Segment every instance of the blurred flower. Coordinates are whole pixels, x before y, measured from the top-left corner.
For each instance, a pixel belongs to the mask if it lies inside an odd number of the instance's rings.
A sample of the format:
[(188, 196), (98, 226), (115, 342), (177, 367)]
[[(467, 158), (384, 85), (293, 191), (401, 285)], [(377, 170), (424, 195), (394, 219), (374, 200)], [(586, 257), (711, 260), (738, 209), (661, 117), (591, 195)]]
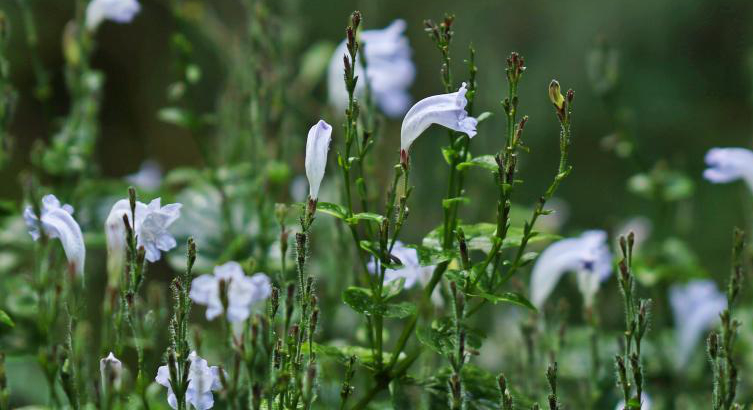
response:
[(137, 172), (126, 176), (124, 179), (135, 187), (149, 191), (155, 191), (161, 186), (162, 180), (162, 170), (159, 164), (156, 161), (148, 160), (143, 162)]
[[(647, 394), (643, 393), (642, 392), (641, 409), (642, 410), (650, 410), (651, 408), (652, 403), (649, 396)], [(615, 410), (624, 410), (625, 408), (625, 401), (623, 400), (616, 406)]]
[(309, 183), (309, 195), (311, 199), (318, 200), (319, 189), (325, 172), (327, 160), (327, 155), (331, 139), (332, 127), (326, 121), (321, 120), (310, 129), (307, 137), (305, 163), (306, 173)]
[(705, 161), (709, 168), (704, 171), (704, 178), (714, 183), (728, 183), (742, 178), (753, 191), (753, 151), (742, 148), (712, 148), (707, 153), (705, 157)]
[(195, 303), (207, 306), (206, 315), (207, 320), (212, 320), (223, 313), (223, 307), (220, 292), (220, 281), (224, 281), (226, 285), (228, 306), (227, 311), (227, 319), (231, 322), (239, 322), (245, 320), (250, 314), (252, 305), (267, 298), (271, 293), (271, 285), (270, 280), (264, 273), (258, 273), (250, 277), (246, 277), (239, 263), (232, 261), (215, 267), (213, 275), (205, 274), (193, 279), (189, 296)]
[(718, 318), (719, 314), (726, 308), (727, 304), (726, 296), (718, 290), (716, 284), (710, 280), (695, 280), (683, 285), (675, 285), (670, 288), (670, 303), (674, 315), (677, 359), (677, 368), (683, 368), (688, 362), (696, 346), (703, 335), (714, 323)]
[(108, 272), (112, 275), (118, 276), (124, 264), (126, 240), (126, 231), (123, 219), (124, 214), (133, 225), (137, 239), (137, 246), (145, 248), (147, 261), (155, 262), (161, 258), (161, 251), (169, 251), (177, 245), (174, 238), (166, 229), (180, 217), (180, 210), (182, 206), (180, 203), (171, 204), (161, 207), (161, 198), (156, 198), (147, 205), (139, 201), (136, 202), (135, 215), (135, 222), (131, 220), (130, 202), (126, 199), (120, 200), (113, 206), (105, 222), (105, 229), (108, 253)]
[(89, 2), (86, 11), (86, 27), (91, 31), (95, 31), (104, 20), (110, 20), (119, 23), (129, 23), (140, 10), (140, 5), (137, 0), (93, 0)]
[[(217, 366), (208, 366), (207, 361), (197, 355), (195, 351), (188, 356), (190, 363), (188, 378), (188, 385), (185, 398), (187, 403), (191, 405), (197, 410), (204, 410), (212, 408), (214, 403), (212, 391), (216, 391), (221, 389), (219, 370)], [(178, 409), (177, 399), (172, 389), (170, 381), (170, 374), (168, 366), (164, 365), (159, 367), (155, 381), (168, 389), (168, 404), (174, 409)]]
[(111, 351), (108, 356), (100, 360), (100, 369), (101, 381), (103, 388), (107, 388), (107, 386), (112, 386), (115, 390), (119, 390), (121, 385), (122, 367), (121, 361), (116, 358)]
[(416, 103), (407, 113), (403, 121), (401, 129), (401, 150), (407, 154), (412, 143), (432, 124), (438, 124), (453, 130), (467, 134), (471, 138), (476, 135), (477, 120), (472, 117), (468, 117), (465, 108), (467, 101), (465, 95), (467, 91), (465, 82), (457, 92), (432, 96), (426, 98)]
[[(387, 116), (394, 118), (398, 117), (405, 113), (411, 102), (411, 97), (407, 91), (415, 77), (415, 68), (411, 58), (411, 51), (407, 38), (403, 34), (407, 24), (402, 20), (396, 20), (383, 30), (365, 30), (360, 33), (360, 39), (364, 56), (367, 64), (366, 76), (363, 76), (363, 69), (360, 57), (355, 64), (355, 75), (359, 77), (355, 93), (360, 96), (364, 92), (367, 80), (376, 104)], [(343, 57), (347, 52), (347, 47), (345, 39), (336, 49), (330, 61), (328, 71), (328, 91), (330, 103), (340, 112), (344, 111), (348, 103), (348, 96), (343, 79), (344, 67)]]
[(78, 275), (83, 275), (85, 259), (85, 246), (82, 231), (72, 215), (74, 211), (73, 207), (67, 204), (61, 206), (60, 202), (55, 196), (50, 194), (43, 197), (41, 203), (41, 224), (32, 207), (28, 205), (24, 211), (23, 216), (29, 232), (35, 242), (40, 236), (40, 224), (44, 234), (51, 238), (58, 238), (61, 242), (68, 261)]
[(289, 193), (293, 202), (302, 202), (306, 200), (306, 191), (308, 187), (308, 183), (306, 178), (300, 175), (293, 178), (290, 184)]
[(567, 272), (576, 272), (579, 289), (583, 296), (585, 306), (591, 306), (595, 295), (601, 283), (609, 277), (612, 271), (610, 252), (606, 242), (607, 238), (606, 232), (598, 230), (593, 230), (585, 232), (576, 238), (563, 239), (552, 244), (539, 256), (533, 269), (531, 277), (531, 301), (537, 308), (541, 308), (563, 274)]
[(651, 220), (644, 216), (634, 216), (622, 223), (617, 230), (619, 235), (627, 235), (632, 231), (634, 235), (634, 249), (637, 251), (640, 247), (651, 235), (653, 227)]
[[(390, 254), (400, 260), (403, 266), (402, 268), (394, 269), (387, 268), (385, 271), (384, 284), (397, 280), (401, 278), (405, 279), (403, 287), (410, 290), (417, 282), (423, 286), (429, 283), (432, 276), (435, 266), (421, 266), (419, 262), (418, 253), (416, 249), (407, 247), (400, 241), (396, 241)], [(441, 306), (443, 302), (438, 286), (432, 294), (432, 300), (435, 305)], [(378, 270), (378, 263), (373, 257), (367, 265), (369, 273), (376, 274)]]

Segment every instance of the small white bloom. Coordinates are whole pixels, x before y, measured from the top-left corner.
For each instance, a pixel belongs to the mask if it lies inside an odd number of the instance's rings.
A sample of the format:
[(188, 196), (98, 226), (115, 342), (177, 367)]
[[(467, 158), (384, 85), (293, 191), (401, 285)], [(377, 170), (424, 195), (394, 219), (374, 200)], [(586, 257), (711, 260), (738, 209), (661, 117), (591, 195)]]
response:
[(709, 168), (704, 171), (704, 178), (714, 183), (728, 183), (742, 178), (753, 191), (753, 151), (742, 148), (713, 148), (706, 153), (705, 161)]
[(91, 31), (95, 31), (100, 24), (105, 20), (110, 20), (119, 23), (129, 23), (140, 10), (140, 5), (137, 0), (91, 0), (88, 5), (86, 11), (86, 27)]
[(467, 102), (465, 95), (467, 91), (465, 82), (457, 92), (432, 96), (425, 98), (414, 105), (406, 114), (401, 127), (401, 151), (408, 152), (411, 145), (430, 125), (437, 124), (459, 132), (465, 133), (471, 138), (476, 135), (477, 119), (469, 117), (465, 109)]
[[(650, 410), (651, 408), (652, 403), (649, 396), (647, 394), (643, 393), (642, 392), (641, 403), (641, 410)], [(615, 410), (624, 410), (625, 408), (625, 401), (623, 400), (616, 406)]]
[(162, 170), (159, 164), (156, 161), (148, 160), (143, 162), (137, 172), (126, 176), (124, 179), (131, 184), (138, 188), (150, 191), (155, 191), (161, 186), (162, 180)]
[(121, 385), (122, 369), (122, 362), (116, 358), (111, 351), (108, 356), (100, 360), (100, 371), (101, 381), (103, 389), (107, 389), (108, 386), (112, 386), (115, 390), (119, 390)]
[(318, 199), (319, 189), (325, 172), (327, 161), (327, 155), (331, 139), (332, 127), (326, 121), (321, 120), (311, 128), (308, 133), (306, 147), (305, 165), (306, 173), (309, 183), (309, 196), (314, 200)]
[[(363, 75), (363, 69), (360, 58), (356, 61), (355, 70), (355, 75), (359, 77), (355, 92), (357, 96), (363, 95), (367, 80), (371, 90), (372, 94), (377, 105), (387, 116), (395, 118), (405, 113), (411, 102), (411, 95), (407, 92), (415, 77), (415, 67), (411, 59), (411, 50), (407, 38), (403, 35), (407, 24), (402, 20), (395, 20), (386, 28), (379, 30), (365, 30), (360, 33), (361, 50), (364, 54), (367, 65), (366, 76)], [(337, 47), (330, 61), (328, 72), (328, 91), (330, 103), (341, 113), (348, 105), (348, 96), (343, 79), (344, 67), (343, 56), (347, 55), (347, 48), (346, 41), (342, 41)]]
[(541, 308), (561, 277), (567, 272), (575, 272), (577, 276), (578, 287), (583, 295), (585, 305), (590, 307), (601, 283), (610, 276), (612, 270), (610, 253), (606, 243), (607, 233), (599, 230), (585, 231), (580, 237), (564, 239), (552, 244), (539, 256), (533, 269), (531, 277), (531, 301), (537, 308)]
[(108, 271), (112, 275), (117, 275), (121, 272), (125, 257), (126, 231), (123, 220), (124, 214), (134, 226), (137, 239), (137, 246), (143, 246), (146, 252), (146, 259), (151, 262), (155, 262), (161, 258), (161, 251), (169, 251), (177, 245), (173, 236), (166, 229), (179, 218), (182, 205), (178, 203), (161, 206), (161, 198), (156, 198), (147, 205), (139, 201), (136, 202), (135, 215), (135, 222), (131, 221), (130, 201), (126, 199), (120, 200), (114, 204), (105, 222), (105, 229), (108, 253)]
[(720, 314), (727, 306), (726, 296), (719, 291), (715, 283), (710, 280), (695, 280), (683, 285), (675, 285), (670, 288), (670, 304), (672, 308), (675, 324), (675, 330), (677, 361), (678, 368), (683, 368), (688, 362), (696, 346), (703, 335), (718, 319)]
[(254, 303), (264, 300), (271, 294), (271, 281), (264, 273), (258, 273), (250, 277), (246, 276), (241, 267), (237, 262), (232, 261), (215, 267), (213, 275), (205, 274), (193, 279), (189, 296), (195, 303), (207, 306), (206, 317), (210, 321), (224, 312), (220, 296), (220, 281), (224, 281), (227, 285), (228, 308), (227, 315), (227, 320), (234, 323), (245, 320), (250, 314), (251, 308)]
[[(431, 279), (435, 266), (421, 266), (419, 262), (418, 253), (416, 249), (407, 247), (400, 241), (396, 241), (391, 254), (400, 260), (403, 266), (397, 269), (392, 269), (388, 268), (385, 270), (384, 283), (388, 283), (402, 278), (406, 280), (403, 285), (404, 289), (409, 289), (419, 283), (424, 287)], [(441, 306), (443, 302), (438, 286), (432, 294), (432, 300), (436, 306)], [(378, 269), (378, 263), (373, 257), (366, 266), (371, 274), (376, 274)]]
[[(60, 201), (52, 194), (43, 196), (41, 206), (41, 226), (44, 234), (51, 238), (58, 238), (61, 242), (69, 264), (72, 265), (77, 274), (83, 275), (85, 258), (85, 246), (82, 231), (72, 215), (75, 209), (67, 204), (61, 206)], [(40, 222), (31, 206), (26, 206), (23, 216), (29, 233), (36, 242), (40, 236)]]
[[(222, 388), (219, 375), (219, 368), (216, 366), (208, 366), (207, 361), (197, 355), (195, 351), (189, 355), (190, 364), (188, 378), (188, 384), (185, 398), (187, 403), (197, 410), (206, 410), (212, 408), (214, 403), (212, 391), (216, 391)], [(159, 367), (155, 381), (168, 389), (168, 403), (173, 409), (177, 409), (177, 399), (172, 389), (170, 382), (170, 374), (168, 366), (164, 365)]]

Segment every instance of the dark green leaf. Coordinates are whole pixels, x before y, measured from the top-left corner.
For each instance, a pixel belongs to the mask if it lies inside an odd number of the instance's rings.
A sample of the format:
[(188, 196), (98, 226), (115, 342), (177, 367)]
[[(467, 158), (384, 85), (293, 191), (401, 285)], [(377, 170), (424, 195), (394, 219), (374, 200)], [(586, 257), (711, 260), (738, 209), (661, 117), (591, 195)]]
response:
[(470, 198), (461, 196), (461, 197), (450, 198), (442, 200), (442, 206), (444, 209), (448, 209), (454, 204), (468, 204), (471, 202)]
[(358, 223), (360, 221), (368, 221), (373, 222), (379, 225), (381, 225), (385, 219), (385, 217), (381, 215), (375, 213), (367, 212), (361, 212), (363, 213), (358, 213), (347, 219), (347, 223), (352, 224)]
[(338, 204), (318, 201), (317, 204), (317, 210), (335, 217), (339, 219), (345, 219), (347, 214), (347, 210), (342, 206)]

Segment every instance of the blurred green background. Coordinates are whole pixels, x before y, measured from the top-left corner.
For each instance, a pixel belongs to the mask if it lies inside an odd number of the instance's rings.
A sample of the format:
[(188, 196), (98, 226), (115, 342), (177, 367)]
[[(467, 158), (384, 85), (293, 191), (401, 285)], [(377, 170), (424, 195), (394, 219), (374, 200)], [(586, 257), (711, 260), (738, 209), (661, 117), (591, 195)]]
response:
[[(397, 18), (406, 19), (418, 77), (411, 91), (415, 99), (441, 92), (438, 54), (423, 29), (424, 18), (440, 19), (445, 11), (457, 14), (453, 50), (456, 80), (465, 78), (463, 62), (470, 42), (476, 47), (479, 70), (478, 111), (502, 112), (500, 102), (506, 89), (504, 66), (509, 52), (516, 51), (525, 57), (528, 68), (520, 89), (520, 112), (531, 116), (523, 139), (533, 152), (520, 160), (521, 174), (525, 181), (516, 202), (530, 205), (546, 187), (556, 169), (558, 125), (546, 96), (547, 84), (553, 77), (576, 92), (571, 160), (575, 170), (556, 195), (569, 206), (564, 234), (590, 228), (616, 229), (627, 218), (641, 214), (668, 224), (675, 235), (689, 242), (704, 267), (721, 279), (727, 272), (731, 226), (750, 226), (749, 195), (741, 183), (715, 187), (701, 179), (704, 153), (713, 146), (750, 146), (753, 6), (750, 1), (679, 0), (655, 2), (600, 1), (397, 1), (310, 1), (301, 3), (300, 18), (289, 24), (299, 24), (306, 47), (320, 41), (339, 42), (350, 11), (362, 10), (366, 28), (380, 28)], [(131, 25), (105, 24), (100, 28), (93, 66), (106, 74), (97, 162), (104, 176), (119, 177), (136, 171), (143, 159), (156, 159), (166, 171), (178, 166), (201, 164), (198, 149), (182, 130), (157, 120), (156, 112), (166, 104), (165, 89), (171, 81), (169, 38), (175, 27), (165, 1), (141, 0), (143, 10)], [(48, 139), (55, 129), (55, 119), (67, 113), (68, 105), (62, 70), (61, 36), (65, 23), (73, 17), (73, 1), (26, 0), (34, 11), (39, 31), (40, 59), (52, 76), (53, 97), (48, 104), (41, 104), (32, 96), (35, 80), (17, 1), (5, 0), (0, 5), (11, 21), (10, 70), (21, 99), (11, 130), (15, 138), (11, 164), (0, 172), (0, 196), (20, 200), (19, 172), (29, 166), (30, 147), (36, 139)], [(435, 128), (414, 147), (412, 177), (417, 188), (414, 208), (423, 210), (411, 216), (409, 239), (419, 239), (440, 220), (446, 166), (439, 156), (444, 133)], [(650, 170), (658, 163), (688, 175), (694, 186), (693, 195), (667, 208), (627, 191), (628, 179), (641, 170), (606, 147), (615, 134), (633, 136), (638, 142), (638, 151)], [(203, 74), (194, 103), (206, 111), (214, 108), (226, 73), (213, 49), (205, 44), (196, 44), (196, 51)], [(600, 44), (617, 54), (618, 82), (605, 100), (589, 78), (589, 56)], [(469, 220), (492, 218), (495, 206), (488, 174), (474, 170), (469, 190), (474, 203), (462, 211)], [(504, 119), (500, 114), (481, 125), (472, 149), (476, 154), (495, 152), (503, 142)], [(237, 23), (238, 5), (235, 1), (221, 0), (201, 3), (215, 12), (230, 27)], [(390, 122), (383, 138), (397, 148), (400, 122)], [(327, 88), (323, 82), (312, 91), (324, 103)], [(308, 124), (301, 124), (297, 137), (303, 142)], [(294, 168), (300, 175), (303, 158)]]

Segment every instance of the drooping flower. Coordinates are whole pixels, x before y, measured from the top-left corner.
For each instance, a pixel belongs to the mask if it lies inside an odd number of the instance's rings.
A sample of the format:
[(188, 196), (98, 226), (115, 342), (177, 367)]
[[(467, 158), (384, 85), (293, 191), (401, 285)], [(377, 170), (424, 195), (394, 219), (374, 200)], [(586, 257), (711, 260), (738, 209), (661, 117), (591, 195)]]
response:
[(675, 285), (670, 288), (670, 302), (675, 323), (676, 353), (676, 364), (678, 368), (683, 368), (688, 362), (695, 348), (705, 332), (719, 319), (719, 315), (727, 306), (726, 296), (718, 290), (716, 284), (710, 280), (695, 280), (683, 285)]
[(601, 283), (609, 277), (612, 271), (610, 252), (606, 242), (607, 238), (606, 232), (598, 230), (585, 231), (580, 237), (564, 239), (552, 244), (539, 256), (533, 269), (531, 277), (531, 301), (537, 308), (541, 307), (560, 279), (567, 272), (576, 272), (578, 286), (584, 298), (584, 304), (590, 307)]
[(131, 220), (130, 202), (126, 199), (120, 200), (114, 204), (105, 222), (105, 226), (108, 254), (108, 271), (112, 275), (119, 275), (122, 269), (125, 257), (126, 233), (123, 217), (124, 214), (134, 226), (137, 239), (137, 246), (143, 246), (146, 252), (146, 259), (151, 262), (155, 262), (161, 258), (161, 251), (169, 251), (177, 245), (173, 236), (166, 229), (180, 217), (181, 203), (169, 204), (162, 207), (160, 198), (156, 198), (147, 205), (139, 201), (136, 202), (135, 215), (135, 222)]
[(267, 298), (271, 293), (271, 281), (264, 273), (258, 273), (250, 277), (246, 276), (241, 267), (237, 262), (232, 261), (215, 267), (213, 275), (205, 274), (193, 279), (189, 296), (195, 303), (207, 306), (206, 317), (210, 321), (223, 313), (223, 309), (220, 292), (220, 282), (224, 281), (227, 291), (227, 299), (228, 303), (227, 318), (229, 322), (239, 322), (247, 319), (250, 314), (252, 305)]
[(100, 371), (101, 381), (103, 388), (107, 388), (107, 386), (111, 386), (116, 390), (120, 389), (122, 374), (122, 362), (116, 358), (111, 351), (108, 356), (100, 360)]
[(408, 153), (411, 145), (430, 125), (437, 124), (453, 130), (467, 134), (471, 138), (476, 135), (477, 119), (469, 117), (465, 109), (467, 102), (465, 95), (467, 91), (465, 82), (457, 92), (427, 97), (413, 105), (404, 118), (401, 129), (401, 152)]
[(728, 183), (742, 178), (753, 191), (753, 151), (742, 148), (712, 148), (707, 153), (705, 157), (705, 162), (709, 167), (703, 173), (704, 178), (714, 183)]
[[(188, 386), (186, 392), (186, 403), (191, 405), (195, 410), (206, 410), (212, 408), (214, 404), (212, 391), (216, 391), (221, 389), (219, 370), (217, 366), (208, 366), (207, 361), (197, 355), (195, 351), (188, 356), (190, 363), (188, 378)], [(170, 372), (167, 364), (159, 367), (155, 381), (168, 389), (168, 404), (174, 409), (178, 408), (177, 399), (172, 389), (170, 381)]]
[(95, 31), (104, 20), (110, 20), (119, 23), (129, 23), (140, 10), (140, 3), (136, 0), (91, 0), (88, 5), (86, 11), (86, 26), (88, 30)]
[(50, 194), (43, 197), (40, 209), (41, 213), (41, 222), (30, 205), (25, 208), (23, 216), (29, 233), (36, 242), (40, 236), (40, 224), (44, 234), (51, 238), (56, 238), (60, 240), (69, 263), (77, 274), (84, 275), (85, 247), (82, 231), (72, 215), (74, 211), (73, 207), (67, 204), (63, 206), (55, 196)]
[[(650, 410), (652, 405), (650, 398), (647, 394), (643, 393), (642, 392), (641, 399), (641, 410)], [(615, 410), (625, 410), (625, 401), (623, 400), (616, 406)]]
[[(363, 75), (363, 69), (360, 58), (356, 61), (355, 70), (355, 75), (359, 77), (355, 92), (357, 96), (363, 95), (367, 81), (377, 105), (384, 114), (393, 118), (398, 117), (405, 113), (411, 102), (411, 95), (407, 92), (415, 77), (415, 67), (411, 59), (411, 50), (407, 38), (403, 35), (407, 24), (402, 20), (395, 20), (386, 28), (379, 30), (365, 30), (360, 33), (361, 48), (367, 64), (366, 75)], [(341, 113), (348, 105), (348, 96), (343, 79), (344, 65), (343, 56), (347, 54), (347, 48), (346, 41), (342, 41), (336, 49), (330, 61), (328, 72), (328, 91), (330, 103)]]
[(137, 172), (126, 176), (124, 179), (135, 187), (149, 191), (154, 191), (158, 189), (162, 182), (162, 169), (157, 161), (148, 160), (143, 162)]
[(309, 183), (309, 195), (311, 199), (318, 200), (319, 189), (325, 172), (327, 161), (327, 155), (331, 139), (332, 127), (326, 121), (321, 120), (311, 128), (308, 133), (306, 147), (305, 165), (306, 173)]

